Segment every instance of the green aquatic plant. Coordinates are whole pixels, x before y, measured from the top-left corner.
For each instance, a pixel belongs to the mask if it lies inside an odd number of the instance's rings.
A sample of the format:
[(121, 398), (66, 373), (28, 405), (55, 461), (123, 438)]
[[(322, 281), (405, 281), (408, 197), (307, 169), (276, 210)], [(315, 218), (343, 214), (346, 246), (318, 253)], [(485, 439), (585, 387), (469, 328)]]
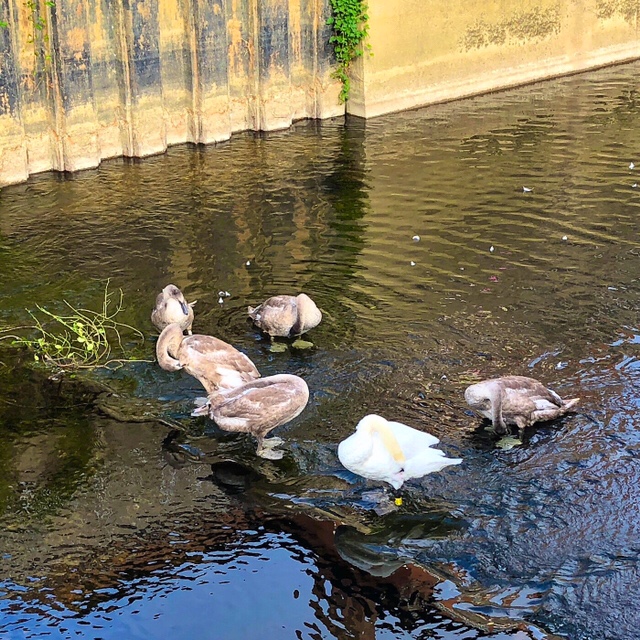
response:
[(367, 5), (363, 0), (330, 0), (332, 15), (327, 21), (333, 30), (333, 34), (328, 40), (333, 46), (338, 66), (332, 75), (342, 82), (342, 89), (339, 95), (339, 99), (342, 104), (348, 100), (350, 92), (350, 80), (348, 72), (351, 62), (355, 59), (363, 55), (364, 49), (362, 44), (369, 32)]
[[(127, 357), (111, 358), (114, 348), (124, 355), (121, 332), (128, 331), (143, 343), (145, 338), (142, 332), (131, 326), (118, 321), (116, 317), (123, 309), (123, 292), (119, 289), (119, 295), (109, 291), (109, 280), (105, 286), (101, 310), (97, 311), (75, 307), (65, 300), (63, 301), (69, 311), (64, 315), (52, 312), (40, 305), (36, 305), (37, 311), (26, 310), (35, 324), (27, 326), (4, 330), (3, 333), (12, 332), (0, 339), (13, 338), (13, 345), (24, 346), (33, 351), (34, 360), (63, 369), (78, 369), (104, 367), (133, 360)], [(27, 330), (36, 333), (36, 337), (15, 335), (18, 330)]]

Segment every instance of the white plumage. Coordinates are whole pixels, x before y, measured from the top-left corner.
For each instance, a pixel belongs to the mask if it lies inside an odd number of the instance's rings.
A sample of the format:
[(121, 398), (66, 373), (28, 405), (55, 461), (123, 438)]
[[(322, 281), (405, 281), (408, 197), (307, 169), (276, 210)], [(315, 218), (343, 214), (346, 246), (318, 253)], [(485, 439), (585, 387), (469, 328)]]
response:
[(338, 459), (347, 469), (365, 478), (387, 482), (398, 490), (407, 479), (421, 477), (430, 473), (436, 472), (447, 466), (461, 464), (462, 458), (447, 458), (442, 450), (431, 448), (440, 441), (435, 436), (400, 423), (389, 421), (379, 415), (371, 414), (363, 418), (356, 427), (356, 432), (340, 443), (338, 447)]

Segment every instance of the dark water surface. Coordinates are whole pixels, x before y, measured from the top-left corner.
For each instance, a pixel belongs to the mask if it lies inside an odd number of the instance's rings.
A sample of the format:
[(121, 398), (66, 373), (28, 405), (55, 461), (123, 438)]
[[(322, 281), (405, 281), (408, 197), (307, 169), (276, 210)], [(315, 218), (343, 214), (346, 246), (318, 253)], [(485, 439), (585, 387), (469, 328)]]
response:
[[(42, 175), (0, 192), (0, 328), (24, 325), (36, 304), (61, 312), (65, 299), (75, 306), (99, 307), (106, 279), (125, 294), (122, 319), (143, 330), (145, 342), (126, 344), (143, 361), (73, 379), (32, 366), (32, 355), (0, 341), (0, 638), (18, 638), (285, 638), (503, 638), (638, 639), (640, 624), (640, 374), (638, 314), (640, 263), (640, 106), (636, 88), (640, 65), (636, 63), (449, 105), (376, 119), (299, 123), (290, 131), (262, 136), (240, 134), (226, 144), (204, 148), (181, 147), (138, 163), (116, 160), (73, 176)], [(228, 340), (250, 356), (264, 375), (287, 371), (305, 377), (311, 390), (310, 404), (296, 420), (278, 430), (287, 453), (281, 462), (257, 460), (251, 439), (220, 432), (207, 420), (189, 418), (193, 398), (202, 393), (194, 379), (160, 370), (153, 360), (155, 336), (149, 315), (156, 293), (171, 281), (197, 302), (194, 330)], [(373, 488), (340, 468), (336, 445), (370, 411), (437, 434), (446, 453), (465, 458), (462, 465), (405, 485), (403, 507), (378, 516), (365, 489)], [(581, 396), (581, 413), (527, 431), (521, 445), (503, 450), (464, 406), (463, 388), (481, 378), (510, 373), (536, 376), (567, 397)], [(272, 293), (309, 293), (325, 312), (323, 323), (307, 335), (314, 348), (276, 353), (246, 319), (246, 309)], [(166, 417), (183, 427), (174, 434), (164, 423), (116, 420), (113, 415)], [(117, 389), (117, 395), (97, 395), (97, 383)]]

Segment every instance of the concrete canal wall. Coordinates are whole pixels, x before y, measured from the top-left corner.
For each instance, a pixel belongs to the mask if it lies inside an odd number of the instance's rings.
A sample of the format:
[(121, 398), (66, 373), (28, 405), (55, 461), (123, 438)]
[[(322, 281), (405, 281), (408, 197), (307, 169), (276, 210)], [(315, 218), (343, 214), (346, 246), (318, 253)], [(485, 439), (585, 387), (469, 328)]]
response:
[[(123, 155), (140, 157), (164, 151), (168, 145), (184, 142), (211, 143), (228, 139), (234, 131), (281, 129), (302, 118), (324, 118), (345, 113), (337, 98), (340, 87), (331, 77), (333, 60), (326, 21), (330, 13), (329, 0), (0, 0), (0, 54), (0, 186), (23, 181), (30, 174), (50, 169), (72, 171), (97, 166), (102, 159)], [(347, 112), (364, 117), (420, 106), (640, 57), (639, 23), (640, 0), (428, 0), (369, 0), (371, 56), (365, 54), (352, 67), (353, 84)]]
[(97, 166), (102, 159), (117, 156), (145, 156), (165, 151), (168, 145), (184, 142), (209, 143), (221, 141), (242, 130), (274, 130), (288, 127), (295, 119), (321, 118), (344, 113), (344, 106), (338, 104), (339, 83), (331, 78), (332, 51), (328, 43), (330, 9), (326, 0), (54, 0), (0, 0), (0, 18), (9, 24), (0, 30), (0, 185), (25, 180), (28, 174), (50, 169), (70, 171)]
[(369, 40), (374, 56), (362, 56), (354, 67), (349, 111), (357, 116), (368, 117), (481, 93), (630, 60), (640, 58), (640, 0), (369, 0), (370, 31)]

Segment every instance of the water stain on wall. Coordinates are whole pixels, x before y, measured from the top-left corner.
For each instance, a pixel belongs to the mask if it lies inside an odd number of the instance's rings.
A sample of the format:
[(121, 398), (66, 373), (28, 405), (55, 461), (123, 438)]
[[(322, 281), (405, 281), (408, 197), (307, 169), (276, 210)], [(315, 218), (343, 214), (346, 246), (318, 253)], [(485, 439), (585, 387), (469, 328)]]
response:
[(596, 12), (598, 19), (608, 19), (617, 17), (621, 17), (628, 22), (637, 26), (640, 13), (640, 0), (597, 0), (596, 5)]
[(461, 45), (464, 50), (478, 49), (492, 45), (516, 44), (528, 41), (542, 39), (559, 33), (561, 27), (560, 12), (557, 6), (546, 8), (536, 7), (529, 11), (519, 11), (514, 13), (509, 17), (497, 22), (490, 22), (481, 18), (468, 28), (462, 38)]

